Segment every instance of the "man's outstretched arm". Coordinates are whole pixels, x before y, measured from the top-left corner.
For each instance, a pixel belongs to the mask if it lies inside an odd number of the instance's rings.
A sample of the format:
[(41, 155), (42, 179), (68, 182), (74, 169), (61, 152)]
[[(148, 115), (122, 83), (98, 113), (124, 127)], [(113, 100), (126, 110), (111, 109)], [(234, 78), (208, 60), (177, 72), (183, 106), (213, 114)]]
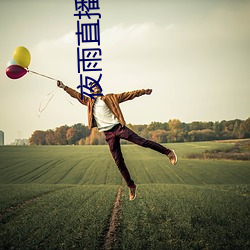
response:
[(129, 92), (126, 92), (119, 94), (116, 95), (118, 99), (119, 103), (129, 100), (131, 100), (135, 98), (136, 97), (138, 97), (144, 95), (144, 94), (149, 95), (152, 93), (152, 89), (144, 89), (140, 90), (137, 90)]
[(60, 88), (64, 89), (71, 97), (78, 99), (79, 102), (85, 105), (87, 105), (87, 104), (89, 97), (87, 97), (83, 95), (83, 99), (81, 99), (81, 94), (73, 89), (63, 84), (63, 82), (58, 80), (57, 82), (57, 86)]

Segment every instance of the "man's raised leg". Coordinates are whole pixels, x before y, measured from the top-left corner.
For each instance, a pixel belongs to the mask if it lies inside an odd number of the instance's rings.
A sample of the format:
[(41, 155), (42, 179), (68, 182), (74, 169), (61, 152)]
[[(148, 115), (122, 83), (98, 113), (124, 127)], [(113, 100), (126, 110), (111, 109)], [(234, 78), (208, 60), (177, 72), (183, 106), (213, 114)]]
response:
[(125, 126), (124, 126), (121, 131), (122, 131), (120, 135), (121, 138), (127, 140), (136, 144), (143, 147), (149, 148), (165, 155), (167, 155), (172, 165), (176, 165), (177, 163), (177, 156), (174, 151), (165, 147), (160, 144), (150, 140), (145, 139), (141, 137), (131, 130)]

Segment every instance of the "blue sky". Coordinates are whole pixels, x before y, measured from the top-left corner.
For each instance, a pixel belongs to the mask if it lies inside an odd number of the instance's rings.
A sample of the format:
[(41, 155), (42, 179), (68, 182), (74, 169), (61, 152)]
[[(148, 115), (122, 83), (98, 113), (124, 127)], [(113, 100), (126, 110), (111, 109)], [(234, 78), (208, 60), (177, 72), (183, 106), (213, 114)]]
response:
[[(184, 1), (174, 0), (164, 1), (132, 0), (128, 1), (100, 0), (100, 18), (102, 61), (102, 76), (101, 84), (104, 93), (116, 93), (145, 88), (153, 88), (152, 96), (144, 96), (122, 104), (121, 105), (127, 123), (146, 124), (155, 121), (165, 122), (176, 117), (184, 122), (199, 121), (217, 121), (235, 119), (247, 119), (250, 115), (249, 109), (250, 105), (250, 32), (249, 28), (250, 18), (250, 1), (203, 1), (199, 0)], [(0, 82), (1, 86), (0, 99), (0, 130), (4, 131), (7, 145), (17, 138), (29, 138), (33, 131), (40, 129), (45, 130), (66, 124), (87, 123), (86, 107), (81, 105), (56, 86), (56, 82), (30, 73), (17, 80), (10, 80), (5, 74), (6, 67), (16, 47), (22, 45), (29, 49), (31, 56), (30, 69), (63, 81), (67, 85), (76, 89), (79, 84), (79, 75), (77, 71), (77, 39), (75, 34), (77, 19), (74, 15), (74, 1), (63, 0), (47, 1), (37, 1), (33, 0), (11, 1), (3, 0), (0, 4), (1, 39), (0, 66)], [(38, 116), (39, 106), (47, 103), (53, 93), (54, 95), (46, 109)], [(83, 44), (80, 48), (89, 48), (88, 44)], [(88, 75), (94, 77), (96, 73)]]

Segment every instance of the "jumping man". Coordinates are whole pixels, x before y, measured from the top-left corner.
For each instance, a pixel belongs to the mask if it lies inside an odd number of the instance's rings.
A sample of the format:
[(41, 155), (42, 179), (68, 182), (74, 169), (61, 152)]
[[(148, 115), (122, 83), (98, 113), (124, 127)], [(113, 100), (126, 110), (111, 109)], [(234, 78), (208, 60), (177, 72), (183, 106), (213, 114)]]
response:
[(120, 139), (124, 139), (143, 147), (149, 148), (165, 155), (168, 157), (172, 165), (177, 164), (177, 157), (174, 151), (167, 148), (158, 143), (144, 139), (125, 126), (126, 124), (121, 110), (119, 104), (126, 101), (131, 100), (144, 94), (149, 95), (152, 93), (152, 89), (130, 91), (119, 94), (109, 94), (100, 96), (101, 91), (97, 84), (93, 84), (92, 93), (97, 95), (96, 99), (83, 95), (81, 98), (81, 94), (67, 86), (64, 85), (62, 81), (57, 81), (57, 86), (64, 89), (70, 96), (77, 99), (82, 104), (88, 106), (88, 122), (89, 130), (96, 126), (99, 131), (104, 133), (106, 140), (109, 145), (110, 151), (118, 168), (122, 175), (129, 189), (129, 199), (133, 201), (136, 197), (136, 186), (130, 175), (124, 160), (121, 150)]

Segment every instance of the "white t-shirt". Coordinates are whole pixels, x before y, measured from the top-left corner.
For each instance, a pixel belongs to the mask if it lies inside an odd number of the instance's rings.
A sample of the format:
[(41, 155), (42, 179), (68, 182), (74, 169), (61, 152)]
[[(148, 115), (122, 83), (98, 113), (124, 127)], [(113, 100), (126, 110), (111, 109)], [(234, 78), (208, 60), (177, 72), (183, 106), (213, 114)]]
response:
[(105, 103), (105, 102), (101, 100), (101, 97), (96, 97), (96, 99), (93, 108), (93, 114), (97, 124), (98, 129), (101, 133), (101, 131), (106, 131), (112, 129), (115, 125), (119, 124), (119, 122), (118, 120)]

